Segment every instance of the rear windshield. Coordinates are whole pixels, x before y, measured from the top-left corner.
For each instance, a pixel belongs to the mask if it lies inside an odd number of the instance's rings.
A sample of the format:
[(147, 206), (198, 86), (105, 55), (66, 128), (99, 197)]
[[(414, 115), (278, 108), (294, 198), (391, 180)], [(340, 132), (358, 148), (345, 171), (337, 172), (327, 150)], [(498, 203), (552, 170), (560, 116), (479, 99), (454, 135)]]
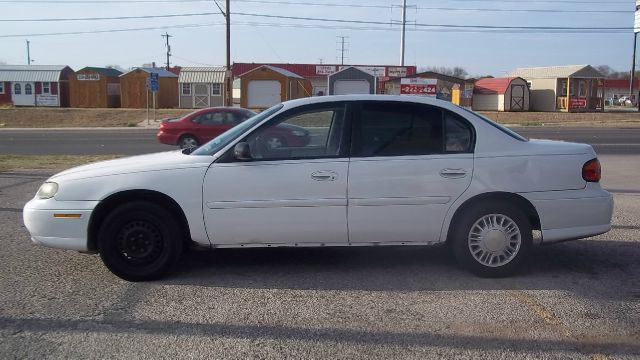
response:
[(467, 112), (472, 114), (499, 130), (513, 138), (520, 141), (526, 142), (528, 139), (519, 134), (512, 130), (499, 124), (493, 120), (476, 112), (470, 110), (463, 107), (458, 107)]

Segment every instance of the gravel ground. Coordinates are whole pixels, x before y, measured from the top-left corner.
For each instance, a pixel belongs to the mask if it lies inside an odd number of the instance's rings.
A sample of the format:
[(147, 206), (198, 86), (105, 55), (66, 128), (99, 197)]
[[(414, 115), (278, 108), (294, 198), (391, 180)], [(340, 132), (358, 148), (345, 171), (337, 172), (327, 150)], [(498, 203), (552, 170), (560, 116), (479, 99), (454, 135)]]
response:
[(33, 246), (22, 223), (21, 208), (46, 176), (40, 173), (0, 173), (0, 358), (137, 358), (306, 358), (416, 358), (485, 358), (496, 359), (547, 358), (631, 359), (640, 357), (640, 194), (638, 156), (601, 156), (605, 173), (604, 187), (612, 189), (616, 200), (613, 231), (594, 238), (537, 248), (518, 275), (507, 279), (479, 279), (459, 269), (443, 248), (401, 247), (388, 248), (252, 249), (193, 252), (186, 255), (177, 273), (163, 281), (133, 284), (121, 281), (108, 272), (97, 256)]

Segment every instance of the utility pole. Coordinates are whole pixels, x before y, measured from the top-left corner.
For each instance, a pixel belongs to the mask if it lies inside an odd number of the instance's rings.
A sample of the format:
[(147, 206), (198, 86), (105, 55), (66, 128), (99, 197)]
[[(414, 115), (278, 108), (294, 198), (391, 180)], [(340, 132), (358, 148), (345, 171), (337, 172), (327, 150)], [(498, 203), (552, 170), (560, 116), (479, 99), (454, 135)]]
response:
[(405, 42), (406, 20), (406, 0), (402, 0), (402, 16), (401, 20), (402, 24), (401, 39), (401, 58), (400, 65), (404, 67), (405, 61), (404, 63), (405, 57)]
[(230, 25), (231, 21), (230, 16), (230, 0), (226, 0), (225, 16), (226, 24), (226, 72), (225, 81), (226, 103), (227, 106), (233, 106), (232, 83), (231, 55), (230, 34)]
[(345, 53), (347, 51), (345, 47), (345, 39), (349, 37), (345, 36), (338, 36), (336, 37), (340, 39), (340, 50), (339, 48), (340, 53), (340, 57), (341, 65), (344, 65)]
[(169, 35), (166, 31), (165, 34), (161, 35), (164, 38), (166, 38), (166, 46), (167, 50), (166, 55), (167, 58), (166, 63), (166, 69), (168, 72), (170, 68), (170, 64), (171, 48), (169, 42), (169, 38), (174, 36)]
[(27, 52), (27, 64), (30, 65), (31, 65), (32, 61), (33, 62), (35, 61), (31, 59), (30, 54), (30, 41), (28, 40), (26, 40)]

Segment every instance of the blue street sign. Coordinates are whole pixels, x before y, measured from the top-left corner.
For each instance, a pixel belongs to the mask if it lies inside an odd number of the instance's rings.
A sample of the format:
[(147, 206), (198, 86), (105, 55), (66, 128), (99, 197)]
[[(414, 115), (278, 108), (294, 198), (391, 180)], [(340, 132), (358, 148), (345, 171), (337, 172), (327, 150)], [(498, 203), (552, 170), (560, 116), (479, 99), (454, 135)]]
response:
[(153, 92), (155, 92), (159, 91), (159, 74), (157, 73), (150, 73), (149, 77), (147, 79), (147, 85), (149, 89)]

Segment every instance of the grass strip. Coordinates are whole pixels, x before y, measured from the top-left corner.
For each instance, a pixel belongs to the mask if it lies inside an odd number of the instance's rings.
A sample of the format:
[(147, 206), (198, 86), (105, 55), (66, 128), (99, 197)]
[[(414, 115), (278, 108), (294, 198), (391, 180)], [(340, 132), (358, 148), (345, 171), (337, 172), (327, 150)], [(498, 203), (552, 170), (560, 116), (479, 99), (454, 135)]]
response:
[(19, 170), (62, 170), (68, 168), (93, 162), (114, 159), (123, 155), (0, 155), (0, 171)]

